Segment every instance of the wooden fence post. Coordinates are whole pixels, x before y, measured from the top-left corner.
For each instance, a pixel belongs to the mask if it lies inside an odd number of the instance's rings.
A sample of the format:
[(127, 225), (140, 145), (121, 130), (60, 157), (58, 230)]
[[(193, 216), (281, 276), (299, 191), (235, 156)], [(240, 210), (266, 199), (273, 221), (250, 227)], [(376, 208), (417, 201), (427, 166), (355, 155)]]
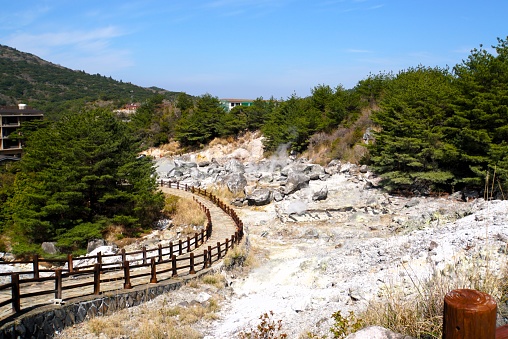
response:
[(73, 259), (72, 254), (68, 254), (68, 259), (67, 257), (68, 265), (68, 272), (72, 273), (74, 270), (73, 263)]
[(127, 261), (126, 258), (126, 253), (125, 248), (122, 248), (121, 251), (121, 257), (122, 263), (125, 263)]
[(186, 248), (187, 246), (187, 251), (186, 251), (187, 253), (191, 251), (191, 240), (189, 239), (191, 239), (188, 235), (187, 240), (187, 244)]
[(196, 273), (194, 267), (194, 254), (192, 251), (190, 254), (190, 265), (189, 265), (190, 267), (189, 274), (194, 274)]
[(97, 251), (97, 264), (102, 265), (102, 254), (100, 250), (98, 253)]
[(160, 243), (158, 246), (158, 262), (162, 262), (163, 261), (162, 246)]
[(154, 284), (157, 283), (156, 273), (156, 269), (155, 258), (151, 258), (151, 276), (150, 283)]
[(458, 289), (450, 292), (445, 296), (444, 301), (443, 326), (443, 339), (494, 339), (496, 335), (496, 319), (497, 305), (494, 299), (489, 295), (479, 291), (468, 289)]
[(177, 272), (177, 268), (176, 257), (174, 254), (171, 258), (172, 262), (172, 277), (176, 277), (178, 276)]
[(178, 247), (179, 245), (178, 251), (179, 255), (182, 255), (183, 250), (182, 241), (183, 240), (179, 239), (179, 242)]
[(219, 242), (217, 242), (218, 258), (219, 261), (221, 258), (221, 243)]
[(11, 282), (12, 286), (11, 287), (12, 305), (12, 309), (14, 313), (20, 312), (21, 308), (20, 307), (20, 294), (19, 277), (19, 273), (12, 273), (11, 276)]
[(147, 263), (147, 257), (146, 246), (143, 246), (142, 249), (143, 265), (146, 265)]
[(57, 269), (55, 272), (55, 299), (62, 299), (62, 273), (61, 269)]
[[(100, 293), (100, 278), (101, 264), (97, 263), (94, 266), (94, 290), (93, 294), (95, 295), (99, 295)], [(97, 253), (100, 254), (100, 252)]]
[(39, 279), (39, 255), (37, 254), (35, 254), (33, 258), (33, 271), (34, 279)]
[(208, 266), (211, 267), (212, 265), (212, 247), (210, 246), (208, 246), (208, 256), (207, 258), (208, 262)]
[(196, 232), (194, 236), (194, 246), (195, 244), (194, 248), (197, 249), (199, 245), (198, 240), (198, 236), (200, 235)]
[(173, 244), (172, 240), (169, 244), (169, 258), (172, 258), (173, 254)]
[(132, 288), (130, 280), (130, 272), (129, 261), (123, 261), (124, 277), (124, 289), (130, 289)]
[(208, 259), (207, 261), (208, 253), (206, 249), (204, 251), (203, 269), (204, 269), (208, 267)]

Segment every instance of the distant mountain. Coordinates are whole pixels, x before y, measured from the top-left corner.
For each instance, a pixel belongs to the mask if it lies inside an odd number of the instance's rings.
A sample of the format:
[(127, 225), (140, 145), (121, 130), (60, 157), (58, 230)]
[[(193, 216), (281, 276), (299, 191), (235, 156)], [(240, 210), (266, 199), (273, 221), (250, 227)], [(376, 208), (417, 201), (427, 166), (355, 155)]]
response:
[(172, 92), (156, 87), (145, 88), (97, 74), (93, 75), (63, 67), (44, 60), (32, 54), (21, 52), (8, 46), (0, 45), (0, 105), (14, 105), (20, 103), (25, 103), (51, 114), (57, 115), (60, 111), (81, 105), (88, 102), (108, 102), (118, 106), (132, 101), (140, 102), (159, 93), (168, 99), (174, 99), (180, 92)]

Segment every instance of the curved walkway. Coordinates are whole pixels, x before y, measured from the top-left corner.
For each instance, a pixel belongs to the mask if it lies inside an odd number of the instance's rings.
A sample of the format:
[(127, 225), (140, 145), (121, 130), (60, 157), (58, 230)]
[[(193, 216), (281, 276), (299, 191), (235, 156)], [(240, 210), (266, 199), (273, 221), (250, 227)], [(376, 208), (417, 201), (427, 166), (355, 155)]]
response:
[[(236, 224), (230, 215), (229, 215), (208, 198), (199, 194), (175, 188), (160, 187), (161, 191), (166, 194), (170, 194), (196, 200), (205, 206), (209, 210), (212, 223), (212, 230), (210, 238), (195, 250), (199, 251), (208, 246), (216, 246), (218, 242), (224, 243), (226, 239), (231, 240), (231, 236), (235, 234)], [(48, 295), (36, 296), (36, 295), (22, 299), (22, 308), (26, 311), (20, 312), (19, 316), (23, 315), (27, 311), (36, 309), (40, 307), (53, 304), (53, 300)], [(111, 272), (108, 277), (111, 281), (101, 284), (101, 294), (106, 292), (119, 291), (124, 290), (123, 280), (114, 278), (115, 273)], [(88, 296), (93, 294), (93, 287), (88, 288), (67, 290), (64, 297), (66, 302), (71, 303), (73, 299), (78, 299), (84, 296)], [(36, 294), (40, 290), (49, 290), (55, 285), (53, 281), (34, 283), (34, 285), (23, 287), (24, 293)], [(15, 320), (18, 314), (13, 314), (11, 305), (0, 307), (0, 324), (4, 324), (8, 321)], [(164, 276), (160, 276), (159, 281), (176, 281), (184, 279), (191, 274), (182, 272), (178, 277), (171, 277), (171, 273)], [(150, 284), (145, 280), (142, 282), (138, 282), (136, 286), (149, 286)], [(88, 280), (93, 281), (93, 276), (78, 278), (84, 282)], [(0, 298), (7, 297), (8, 291), (1, 291)], [(141, 268), (138, 270), (149, 270), (149, 268)], [(124, 273), (118, 272), (118, 276)], [(184, 257), (190, 254), (183, 254)]]
[(195, 198), (206, 207), (209, 209), (212, 221), (212, 232), (211, 237), (205, 242), (214, 246), (218, 241), (223, 242), (227, 238), (229, 239), (234, 232), (236, 225), (229, 215), (208, 199), (198, 194), (194, 194), (190, 192), (174, 188), (162, 187), (159, 189), (164, 193), (174, 195), (191, 199)]

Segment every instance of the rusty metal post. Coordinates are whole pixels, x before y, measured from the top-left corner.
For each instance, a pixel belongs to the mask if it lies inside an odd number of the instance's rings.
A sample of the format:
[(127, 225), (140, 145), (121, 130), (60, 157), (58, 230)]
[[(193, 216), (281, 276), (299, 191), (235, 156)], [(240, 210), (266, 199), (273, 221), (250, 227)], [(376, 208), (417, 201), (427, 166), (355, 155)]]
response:
[(12, 273), (11, 276), (11, 285), (12, 307), (12, 311), (15, 313), (20, 312), (21, 308), (20, 307), (20, 294), (19, 277), (19, 273)]
[(129, 261), (123, 261), (124, 279), (124, 289), (130, 289), (132, 288), (130, 280), (130, 267)]
[[(99, 295), (100, 293), (100, 280), (101, 264), (97, 263), (94, 266), (94, 290), (93, 294), (95, 295)], [(100, 253), (99, 251), (98, 253)]]
[(151, 258), (151, 276), (150, 283), (154, 284), (157, 283), (156, 271), (156, 267), (155, 258)]
[(450, 292), (445, 296), (444, 301), (443, 326), (443, 339), (494, 339), (496, 335), (496, 319), (497, 305), (494, 299), (489, 295), (479, 291), (468, 289), (458, 289)]
[(55, 272), (55, 299), (62, 299), (62, 273), (61, 269), (57, 269)]

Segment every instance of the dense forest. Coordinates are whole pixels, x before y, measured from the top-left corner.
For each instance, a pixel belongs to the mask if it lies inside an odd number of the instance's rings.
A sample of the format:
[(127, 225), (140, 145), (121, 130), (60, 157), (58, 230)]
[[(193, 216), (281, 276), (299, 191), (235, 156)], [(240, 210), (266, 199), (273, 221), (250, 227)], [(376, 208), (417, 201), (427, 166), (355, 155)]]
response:
[[(84, 106), (64, 109), (67, 95), (71, 95), (71, 100), (83, 100), (68, 86), (79, 81), (77, 77), (65, 82), (53, 74), (49, 75), (32, 63), (34, 74), (53, 79), (46, 89), (62, 86), (59, 95), (47, 96), (55, 101), (53, 114), (54, 120), (34, 131), (26, 130), (26, 154), (18, 163), (0, 170), (0, 214), (1, 232), (13, 240), (14, 248), (21, 254), (36, 251), (34, 245), (47, 240), (57, 241), (62, 248), (72, 251), (82, 248), (86, 240), (98, 236), (110, 225), (121, 225), (134, 232), (149, 227), (157, 220), (162, 201), (156, 190), (150, 161), (136, 157), (143, 148), (163, 145), (171, 141), (178, 141), (183, 151), (203, 147), (215, 138), (234, 138), (248, 131), (263, 132), (266, 152), (273, 152), (282, 144), (287, 144), (292, 152), (307, 155), (319, 148), (327, 150), (319, 161), (325, 162), (334, 159), (366, 164), (382, 178), (382, 185), (387, 191), (429, 195), (471, 189), (499, 198), (504, 198), (508, 188), (508, 40), (498, 39), (498, 44), (491, 49), (475, 48), (467, 58), (451, 68), (430, 67), (419, 65), (394, 73), (371, 74), (351, 89), (318, 85), (311, 90), (311, 95), (303, 98), (293, 95), (287, 99), (257, 98), (251, 106), (238, 106), (229, 111), (224, 110), (218, 98), (210, 94), (193, 97), (186, 94), (151, 93), (139, 98), (142, 104), (135, 114), (121, 117), (113, 114), (111, 109)], [(12, 93), (13, 86), (1, 82), (0, 92), (14, 101), (42, 103), (42, 97), (33, 96), (26, 100), (39, 86), (37, 82), (22, 93)], [(106, 78), (88, 75), (104, 81), (101, 94), (120, 100), (130, 91), (116, 83), (110, 89)]]

